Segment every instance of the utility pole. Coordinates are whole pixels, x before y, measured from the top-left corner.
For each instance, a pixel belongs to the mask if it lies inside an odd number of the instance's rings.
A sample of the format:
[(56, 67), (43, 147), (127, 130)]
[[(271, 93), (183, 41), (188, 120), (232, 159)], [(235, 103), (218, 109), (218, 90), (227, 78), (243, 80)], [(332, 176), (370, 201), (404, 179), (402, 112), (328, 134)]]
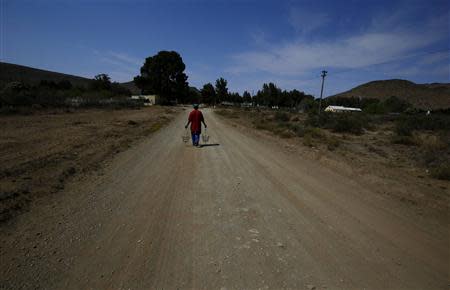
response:
[(323, 70), (321, 75), (322, 79), (321, 91), (320, 96), (319, 105), (319, 109), (318, 113), (320, 117), (321, 107), (322, 97), (323, 93), (324, 83), (325, 78), (328, 72), (324, 70)]

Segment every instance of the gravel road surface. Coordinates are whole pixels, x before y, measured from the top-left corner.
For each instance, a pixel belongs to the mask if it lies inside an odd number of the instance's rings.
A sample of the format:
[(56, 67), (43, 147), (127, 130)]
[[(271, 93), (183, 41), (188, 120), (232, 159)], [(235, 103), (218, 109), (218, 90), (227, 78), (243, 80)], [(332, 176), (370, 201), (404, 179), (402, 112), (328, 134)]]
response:
[(208, 110), (204, 110), (211, 144), (197, 149), (181, 141), (187, 112), (183, 112), (170, 124), (146, 140), (120, 154), (100, 173), (69, 184), (64, 193), (20, 216), (14, 226), (1, 232), (1, 287), (7, 289), (33, 288), (56, 289), (449, 289), (449, 228), (440, 231), (432, 230), (415, 221), (413, 215), (393, 207), (388, 199), (384, 199), (354, 180), (285, 150), (276, 143), (240, 130)]

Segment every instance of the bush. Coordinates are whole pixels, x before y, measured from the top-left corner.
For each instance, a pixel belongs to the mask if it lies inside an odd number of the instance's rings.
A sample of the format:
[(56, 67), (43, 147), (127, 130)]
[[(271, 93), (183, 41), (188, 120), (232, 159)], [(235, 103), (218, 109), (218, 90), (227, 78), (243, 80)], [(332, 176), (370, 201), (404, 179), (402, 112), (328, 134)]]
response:
[(320, 128), (311, 127), (307, 127), (306, 129), (306, 133), (304, 134), (307, 134), (314, 138), (320, 138), (324, 137), (324, 135)]
[(332, 151), (336, 149), (340, 145), (340, 141), (336, 138), (331, 136), (327, 138), (326, 137), (326, 142), (328, 150)]
[(284, 122), (288, 122), (290, 119), (289, 114), (285, 112), (276, 112), (274, 118), (277, 121)]
[(337, 114), (334, 119), (330, 124), (331, 128), (334, 132), (348, 133), (357, 134), (362, 134), (365, 127), (367, 127), (368, 122), (363, 116), (359, 114), (349, 113), (343, 113), (341, 114)]
[(407, 121), (408, 120), (401, 120), (397, 122), (395, 126), (395, 131), (396, 135), (401, 136), (412, 136), (412, 133), (414, 129), (414, 127), (412, 123)]
[(443, 114), (421, 115), (404, 115), (396, 122), (396, 131), (397, 135), (410, 136), (413, 130), (426, 130), (435, 131), (442, 130), (446, 131), (450, 130), (450, 116)]
[(442, 164), (438, 166), (431, 169), (430, 172), (432, 177), (439, 179), (446, 180), (450, 180), (450, 165), (448, 164)]
[(315, 112), (311, 112), (308, 114), (305, 124), (314, 127), (326, 127), (330, 124), (331, 124), (334, 117), (332, 113), (327, 112), (323, 112), (320, 116), (316, 113)]
[(309, 147), (313, 147), (314, 145), (313, 139), (310, 133), (306, 133), (303, 138), (303, 143), (304, 145)]
[(319, 116), (320, 115), (315, 114), (309, 114), (307, 119), (306, 124), (313, 127), (319, 127), (323, 128), (330, 129), (335, 132), (348, 133), (357, 134), (361, 134), (364, 128), (369, 128), (369, 122), (368, 118), (364, 115), (359, 113), (331, 113), (325, 112)]
[(303, 137), (305, 135), (305, 131), (306, 131), (304, 126), (300, 125), (294, 125), (296, 126), (291, 126), (291, 130), (293, 131), (295, 135), (299, 137)]

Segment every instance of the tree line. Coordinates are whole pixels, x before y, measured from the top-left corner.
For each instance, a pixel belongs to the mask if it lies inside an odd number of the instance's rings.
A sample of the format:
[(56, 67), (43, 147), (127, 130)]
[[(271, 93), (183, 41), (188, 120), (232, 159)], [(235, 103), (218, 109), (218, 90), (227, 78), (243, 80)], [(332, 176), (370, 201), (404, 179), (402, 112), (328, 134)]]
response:
[(263, 84), (262, 89), (252, 96), (248, 91), (244, 91), (242, 95), (236, 92), (230, 92), (228, 88), (228, 82), (222, 77), (218, 78), (214, 84), (206, 82), (200, 90), (189, 86), (187, 80), (188, 78), (184, 71), (186, 67), (180, 55), (174, 51), (161, 51), (155, 55), (147, 58), (140, 70), (140, 74), (134, 78), (135, 85), (141, 90), (142, 94), (155, 94), (160, 96), (163, 103), (201, 103), (212, 105), (226, 104), (227, 105), (240, 104), (244, 103), (249, 106), (280, 107), (292, 108), (302, 106), (308, 107), (313, 105), (314, 100), (313, 96), (304, 93), (297, 90), (286, 91), (279, 88), (274, 83)]
[(51, 80), (41, 80), (39, 83), (31, 85), (20, 82), (12, 82), (8, 83), (0, 89), (0, 107), (23, 107), (37, 105), (45, 107), (78, 106), (103, 106), (109, 103), (117, 104), (119, 99), (123, 103), (131, 94), (129, 90), (116, 82), (112, 82), (107, 74), (99, 74), (89, 81), (83, 86), (75, 86), (68, 80), (55, 81)]
[[(207, 83), (200, 89), (188, 85), (188, 77), (185, 72), (186, 67), (180, 54), (175, 51), (160, 51), (156, 55), (146, 58), (139, 75), (134, 78), (134, 84), (140, 89), (142, 94), (155, 94), (161, 97), (161, 104), (192, 103), (203, 103), (209, 105), (241, 105), (257, 107), (297, 109), (307, 111), (317, 110), (318, 102), (314, 97), (299, 90), (283, 90), (273, 83), (264, 83), (255, 95), (245, 90), (242, 95), (237, 92), (230, 92), (228, 88), (228, 81), (222, 77), (218, 78), (214, 84)], [(112, 81), (107, 74), (99, 74), (92, 79), (87, 86), (74, 86), (67, 80), (56, 82), (42, 79), (37, 85), (29, 85), (18, 82), (12, 82), (0, 89), (0, 106), (24, 106), (37, 104), (47, 106), (57, 106), (66, 105), (82, 99), (84, 103), (101, 105), (109, 102), (113, 99), (128, 100), (131, 92), (120, 84)], [(329, 105), (341, 105), (362, 108), (365, 112), (375, 113), (402, 112), (412, 108), (409, 104), (395, 97), (382, 101), (375, 99), (347, 98), (327, 98), (323, 100), (323, 108)]]

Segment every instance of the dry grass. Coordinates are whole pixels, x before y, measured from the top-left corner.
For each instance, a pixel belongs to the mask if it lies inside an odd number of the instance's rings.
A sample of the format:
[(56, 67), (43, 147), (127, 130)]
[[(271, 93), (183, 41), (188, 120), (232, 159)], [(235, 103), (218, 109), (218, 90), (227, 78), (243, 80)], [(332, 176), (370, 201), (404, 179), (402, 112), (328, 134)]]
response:
[(17, 212), (27, 208), (29, 203), (37, 197), (55, 193), (64, 188), (65, 183), (75, 175), (84, 173), (100, 168), (102, 162), (117, 153), (126, 149), (136, 140), (150, 135), (158, 130), (172, 118), (175, 109), (168, 110), (162, 107), (153, 107), (140, 110), (83, 110), (67, 112), (61, 111), (41, 111), (28, 116), (18, 115), (0, 116), (0, 124), (2, 131), (0, 142), (0, 221), (8, 219)]

